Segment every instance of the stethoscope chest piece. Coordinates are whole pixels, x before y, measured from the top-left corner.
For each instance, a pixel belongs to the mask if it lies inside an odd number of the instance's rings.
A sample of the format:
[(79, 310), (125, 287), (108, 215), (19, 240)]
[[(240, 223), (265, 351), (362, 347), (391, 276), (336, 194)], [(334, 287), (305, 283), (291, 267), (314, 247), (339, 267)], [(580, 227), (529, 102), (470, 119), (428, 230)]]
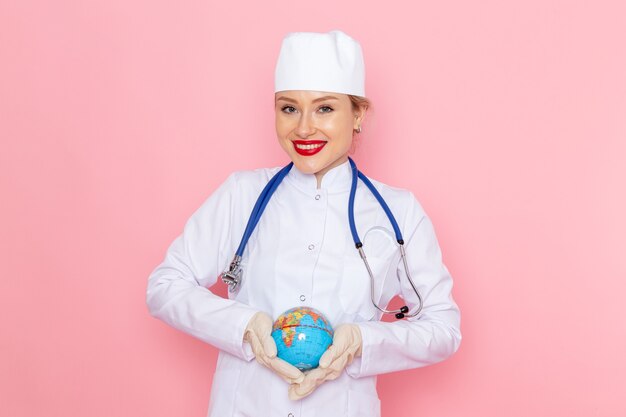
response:
[(243, 271), (240, 264), (241, 262), (241, 256), (235, 255), (230, 265), (228, 270), (223, 272), (220, 277), (225, 284), (227, 284), (229, 293), (236, 292), (241, 281), (241, 277)]

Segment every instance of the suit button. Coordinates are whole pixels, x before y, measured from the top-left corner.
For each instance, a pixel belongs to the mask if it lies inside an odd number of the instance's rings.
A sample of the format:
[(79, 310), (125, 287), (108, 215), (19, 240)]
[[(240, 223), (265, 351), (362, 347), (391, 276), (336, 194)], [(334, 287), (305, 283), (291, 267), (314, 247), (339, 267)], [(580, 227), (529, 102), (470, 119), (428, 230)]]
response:
[(288, 417), (294, 417), (294, 416), (291, 412), (290, 414), (289, 412)]
[(304, 295), (300, 295), (300, 299), (303, 303), (306, 299), (306, 296)]
[(310, 244), (308, 247), (309, 250), (312, 250), (316, 247), (312, 244)]
[(315, 197), (315, 200), (319, 200), (321, 197), (318, 193)]

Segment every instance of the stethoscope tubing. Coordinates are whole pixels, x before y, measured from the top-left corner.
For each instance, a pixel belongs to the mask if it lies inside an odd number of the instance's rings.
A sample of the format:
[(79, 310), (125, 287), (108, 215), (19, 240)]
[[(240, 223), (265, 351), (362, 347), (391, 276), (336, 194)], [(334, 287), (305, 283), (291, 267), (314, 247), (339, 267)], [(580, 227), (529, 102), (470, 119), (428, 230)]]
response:
[(265, 186), (256, 202), (249, 219), (247, 225), (236, 253), (240, 258), (242, 255), (248, 240), (255, 228), (270, 199), (277, 187), (293, 166), (293, 162), (291, 162), (272, 177), (266, 186)]
[[(380, 311), (387, 314), (395, 314), (396, 318), (401, 319), (405, 317), (414, 317), (422, 310), (423, 304), (420, 294), (410, 275), (401, 231), (393, 214), (383, 198), (375, 187), (367, 177), (357, 169), (356, 165), (352, 159), (348, 157), (352, 173), (352, 179), (348, 205), (348, 218), (351, 232), (355, 245), (365, 265), (370, 278), (371, 300), (374, 306)], [(360, 178), (375, 197), (385, 212), (394, 230), (406, 275), (410, 284), (418, 299), (419, 307), (413, 312), (409, 313), (408, 307), (404, 306), (396, 310), (387, 310), (379, 306), (375, 300), (375, 280), (364, 251), (356, 227), (354, 216), (354, 205), (358, 178)], [(228, 284), (230, 293), (234, 291), (241, 280), (242, 269), (240, 265), (245, 247), (272, 195), (293, 166), (292, 161), (271, 178), (260, 194), (254, 206), (235, 255), (228, 270), (222, 273), (222, 280)]]
[[(400, 319), (406, 317), (414, 317), (422, 311), (423, 304), (421, 296), (411, 277), (404, 247), (404, 241), (398, 224), (393, 214), (385, 201), (378, 191), (368, 178), (357, 169), (356, 165), (352, 159), (348, 157), (349, 162), (352, 170), (352, 178), (351, 189), (349, 199), (349, 223), (355, 246), (364, 262), (370, 278), (370, 292), (371, 300), (376, 309), (386, 314), (394, 314), (396, 318)], [(354, 203), (357, 185), (357, 177), (360, 178), (375, 197), (385, 212), (394, 230), (407, 278), (412, 288), (418, 299), (418, 307), (415, 311), (410, 313), (407, 306), (403, 306), (399, 309), (395, 310), (388, 310), (379, 306), (375, 299), (375, 280), (356, 229), (354, 213)]]
[(353, 174), (352, 179), (351, 190), (349, 200), (349, 218), (350, 228), (355, 244), (361, 243), (356, 228), (354, 217), (354, 203), (357, 185), (357, 177), (360, 178), (372, 193), (382, 207), (390, 221), (395, 233), (398, 243), (402, 244), (403, 242), (401, 231), (393, 214), (385, 201), (378, 191), (367, 177), (361, 172), (357, 168), (353, 161), (349, 156), (349, 160)]

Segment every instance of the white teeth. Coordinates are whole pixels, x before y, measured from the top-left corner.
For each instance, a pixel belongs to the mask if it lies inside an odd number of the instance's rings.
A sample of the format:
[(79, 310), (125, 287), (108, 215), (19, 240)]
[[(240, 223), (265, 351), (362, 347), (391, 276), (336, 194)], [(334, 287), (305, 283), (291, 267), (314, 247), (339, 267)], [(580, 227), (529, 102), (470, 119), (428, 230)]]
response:
[(295, 144), (295, 145), (298, 149), (302, 149), (306, 150), (315, 149), (325, 145), (324, 143), (322, 144), (315, 144), (305, 145)]

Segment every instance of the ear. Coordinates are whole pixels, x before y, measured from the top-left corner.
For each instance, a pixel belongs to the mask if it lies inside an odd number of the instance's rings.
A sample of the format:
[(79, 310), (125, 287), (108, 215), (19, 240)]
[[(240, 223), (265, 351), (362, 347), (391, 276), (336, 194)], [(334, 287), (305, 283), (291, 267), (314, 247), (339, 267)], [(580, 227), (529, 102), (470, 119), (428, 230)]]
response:
[(362, 123), (367, 111), (367, 106), (365, 105), (359, 105), (359, 109), (354, 113), (354, 127), (352, 127), (356, 130)]

